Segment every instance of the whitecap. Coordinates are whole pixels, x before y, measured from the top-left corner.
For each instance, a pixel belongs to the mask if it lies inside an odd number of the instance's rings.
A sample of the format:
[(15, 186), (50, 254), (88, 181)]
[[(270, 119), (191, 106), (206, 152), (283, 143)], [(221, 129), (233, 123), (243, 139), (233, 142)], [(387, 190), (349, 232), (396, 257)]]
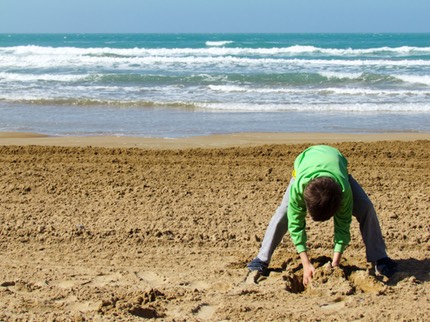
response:
[(393, 77), (395, 77), (405, 82), (417, 84), (428, 85), (430, 86), (430, 75), (396, 75)]
[(211, 47), (220, 47), (233, 43), (233, 41), (206, 41), (206, 46)]

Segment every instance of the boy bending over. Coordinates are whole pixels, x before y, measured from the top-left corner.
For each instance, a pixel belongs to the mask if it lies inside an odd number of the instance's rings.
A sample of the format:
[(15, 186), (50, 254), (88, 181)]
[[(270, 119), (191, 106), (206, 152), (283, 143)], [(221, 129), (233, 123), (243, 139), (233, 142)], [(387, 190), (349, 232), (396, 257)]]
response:
[(293, 175), (280, 205), (277, 209), (270, 222), (258, 254), (247, 266), (252, 271), (257, 271), (264, 276), (269, 274), (268, 266), (273, 253), (288, 230), (296, 249), (300, 256), (304, 271), (303, 282), (305, 286), (311, 281), (315, 269), (311, 263), (307, 254), (305, 224), (306, 213), (315, 221), (326, 221), (333, 217), (334, 221), (334, 252), (331, 265), (334, 267), (339, 265), (343, 253), (350, 240), (350, 225), (353, 214), (358, 220), (362, 237), (365, 245), (367, 261), (374, 263), (376, 273), (390, 277), (396, 272), (397, 266), (395, 262), (388, 257), (377, 216), (372, 203), (361, 187), (353, 177), (348, 174), (346, 158), (335, 148), (323, 145), (318, 145), (310, 147), (299, 154), (294, 163)]

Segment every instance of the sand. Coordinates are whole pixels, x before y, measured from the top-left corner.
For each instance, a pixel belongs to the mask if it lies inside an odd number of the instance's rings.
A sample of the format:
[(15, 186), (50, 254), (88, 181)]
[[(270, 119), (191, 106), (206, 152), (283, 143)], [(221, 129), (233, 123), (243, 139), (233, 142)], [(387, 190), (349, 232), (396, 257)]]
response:
[[(1, 164), (0, 199), (0, 321), (139, 321), (150, 318), (163, 321), (426, 321), (430, 315), (430, 134), (353, 135), (302, 135), (292, 136), (276, 134), (248, 134), (177, 140), (148, 140), (135, 138), (57, 138), (13, 133), (0, 135)], [(305, 289), (301, 284), (302, 265), (287, 234), (274, 256), (269, 277), (255, 282), (245, 266), (256, 254), (268, 222), (279, 203), (290, 178), (294, 157), (311, 143), (328, 143), (340, 149), (349, 159), (350, 171), (366, 190), (375, 204), (390, 256), (398, 261), (400, 271), (390, 279), (376, 276), (371, 265), (366, 262), (358, 225), (354, 219), (351, 230), (352, 240), (346, 251), (340, 268), (331, 269), (327, 266), (332, 250), (332, 223), (315, 223), (308, 220), (309, 252), (317, 269), (313, 282)]]

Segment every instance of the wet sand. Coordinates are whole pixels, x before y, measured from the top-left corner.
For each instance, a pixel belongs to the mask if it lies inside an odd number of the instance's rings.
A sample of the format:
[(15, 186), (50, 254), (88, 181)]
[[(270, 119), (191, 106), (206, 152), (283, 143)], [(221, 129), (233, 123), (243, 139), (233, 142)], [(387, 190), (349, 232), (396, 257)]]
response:
[(51, 136), (34, 133), (18, 132), (0, 132), (0, 145), (35, 145), (58, 146), (74, 146), (113, 147), (128, 148), (173, 149), (206, 148), (213, 148), (255, 146), (269, 144), (319, 143), (360, 142), (389, 141), (399, 141), (430, 140), (430, 133), (396, 133), (349, 134), (329, 133), (242, 133), (218, 135), (190, 137), (182, 138), (150, 138), (115, 136)]
[[(39, 321), (139, 321), (143, 318), (154, 318), (163, 321), (262, 321), (267, 320), (320, 321), (425, 321), (430, 315), (430, 187), (430, 135), (417, 133), (353, 135), (339, 134), (241, 134), (182, 139), (160, 139), (88, 137), (51, 137), (18, 133), (1, 133), (0, 138), (1, 159), (0, 274), (0, 321), (30, 320)], [(245, 267), (256, 254), (269, 219), (278, 205), (289, 180), (295, 156), (308, 146), (317, 143), (327, 143), (340, 149), (348, 158), (351, 172), (368, 193), (375, 205), (390, 256), (399, 262), (400, 271), (390, 279), (375, 276), (372, 266), (366, 262), (358, 225), (354, 220), (351, 229), (352, 240), (344, 255), (341, 268), (332, 271), (326, 267), (332, 251), (332, 223), (308, 223), (309, 249), (317, 271), (312, 284), (305, 289), (300, 285), (302, 271), (298, 257), (288, 235), (273, 256), (270, 276), (255, 283)]]

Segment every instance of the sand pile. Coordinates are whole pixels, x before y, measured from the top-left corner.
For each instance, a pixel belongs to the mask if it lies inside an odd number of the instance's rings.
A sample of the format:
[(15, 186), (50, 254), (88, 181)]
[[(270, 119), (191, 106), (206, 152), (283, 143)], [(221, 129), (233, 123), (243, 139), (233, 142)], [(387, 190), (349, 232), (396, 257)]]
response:
[(305, 289), (301, 285), (302, 268), (288, 234), (274, 255), (270, 276), (255, 283), (250, 280), (246, 265), (256, 254), (269, 219), (281, 200), (289, 180), (295, 156), (309, 145), (303, 144), (207, 149), (158, 150), (78, 147), (1, 146), (0, 213), (0, 320), (73, 321), (139, 321), (150, 318), (164, 321), (275, 320), (327, 321), (426, 320), (430, 315), (430, 187), (430, 141), (392, 142), (356, 142), (335, 144), (349, 159), (350, 171), (366, 190), (375, 204), (390, 255), (399, 262), (400, 272), (389, 280), (377, 277), (366, 260), (357, 222), (353, 219), (351, 244), (346, 251), (340, 268), (333, 269), (328, 266), (332, 250), (332, 223), (308, 223), (309, 249), (317, 270), (312, 284)]

